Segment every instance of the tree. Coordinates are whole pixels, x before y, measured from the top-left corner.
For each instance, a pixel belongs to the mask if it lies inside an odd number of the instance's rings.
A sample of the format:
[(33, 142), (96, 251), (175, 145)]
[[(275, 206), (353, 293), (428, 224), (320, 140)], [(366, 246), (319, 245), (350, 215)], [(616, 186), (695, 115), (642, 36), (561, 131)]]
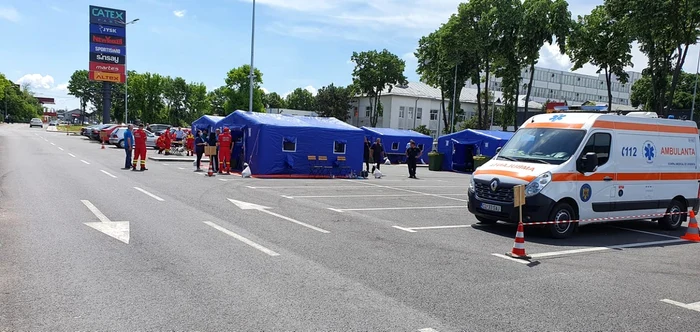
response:
[[(518, 95), (520, 87), (520, 75), (521, 69), (525, 66), (524, 59), (524, 53), (520, 43), (522, 39), (520, 28), (522, 25), (523, 15), (520, 0), (499, 0), (497, 3), (497, 12), (495, 22), (495, 31), (500, 37), (496, 47), (497, 53), (494, 57), (494, 62), (493, 66), (495, 75), (501, 78), (502, 102), (504, 106), (503, 114), (516, 114), (518, 103)], [(513, 117), (513, 125), (516, 126), (515, 117)]]
[(429, 128), (425, 125), (421, 125), (413, 129), (415, 131), (422, 134), (430, 136), (432, 134)]
[(312, 93), (307, 90), (301, 88), (297, 88), (289, 94), (286, 98), (286, 104), (289, 108), (299, 110), (304, 110), (311, 111), (315, 109), (314, 106), (315, 101)]
[(351, 59), (355, 64), (353, 72), (353, 83), (360, 92), (368, 96), (370, 100), (370, 124), (372, 127), (376, 126), (379, 116), (382, 116), (382, 109), (378, 107), (381, 96), (384, 91), (390, 92), (395, 85), (405, 85), (408, 83), (406, 77), (404, 76), (405, 62), (397, 56), (384, 49), (381, 53), (375, 50), (362, 52), (353, 52)]
[(10, 81), (6, 79), (4, 75), (0, 73), (0, 87), (2, 87), (2, 94), (0, 94), (0, 105), (2, 108), (2, 112), (0, 114), (4, 114), (4, 107), (7, 106), (7, 113), (13, 121), (20, 122), (28, 122), (31, 118), (38, 117), (41, 113), (41, 105), (28, 89), (19, 89)]
[(348, 111), (351, 107), (352, 91), (350, 88), (342, 87), (337, 87), (333, 84), (331, 84), (318, 90), (315, 100), (316, 111), (319, 116), (328, 117), (334, 117), (342, 121), (348, 120), (350, 116)]
[(632, 39), (625, 21), (615, 20), (608, 12), (605, 6), (597, 6), (590, 14), (583, 17), (579, 16), (570, 39), (568, 52), (574, 63), (572, 70), (580, 69), (584, 64), (589, 63), (599, 68), (597, 72), (604, 71), (608, 94), (608, 111), (612, 111), (612, 78), (614, 74), (621, 83), (627, 83), (628, 76), (623, 67), (632, 65), (631, 46)]
[(282, 108), (287, 108), (286, 103), (286, 102), (279, 94), (275, 92), (272, 92), (268, 94), (265, 94), (264, 99), (264, 104), (265, 104), (267, 108), (277, 109)]
[(206, 86), (202, 83), (189, 83), (187, 86), (184, 102), (186, 115), (184, 119), (180, 119), (180, 122), (187, 126), (200, 117), (210, 113), (210, 105), (207, 99), (207, 93)]
[[(674, 97), (669, 106), (672, 109), (682, 110), (691, 109), (692, 105), (692, 98), (694, 90), (694, 86), (696, 75), (683, 72), (680, 76), (677, 90), (674, 95)], [(651, 103), (653, 99), (652, 90), (651, 79), (649, 75), (644, 75), (632, 85), (631, 92), (630, 101), (633, 107), (643, 106), (643, 109), (647, 111), (652, 111), (652, 105)], [(670, 101), (670, 91), (668, 91), (666, 98)]]
[(223, 86), (210, 91), (207, 95), (207, 99), (210, 105), (211, 114), (222, 115), (226, 114), (226, 104), (228, 92), (226, 91), (227, 87)]
[[(248, 110), (249, 106), (250, 66), (246, 64), (230, 70), (227, 74), (225, 81), (227, 89), (226, 91), (227, 101), (224, 114), (229, 114), (236, 110)], [(254, 69), (254, 83), (253, 110), (248, 111), (264, 112), (265, 108), (263, 102), (263, 91), (259, 88), (263, 82), (262, 78), (262, 74), (258, 69)]]

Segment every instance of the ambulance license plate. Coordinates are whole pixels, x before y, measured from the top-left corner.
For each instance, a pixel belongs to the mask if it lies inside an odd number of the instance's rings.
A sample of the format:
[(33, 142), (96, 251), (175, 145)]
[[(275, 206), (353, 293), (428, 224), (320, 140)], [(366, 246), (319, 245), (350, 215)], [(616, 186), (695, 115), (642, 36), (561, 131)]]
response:
[(482, 203), (480, 207), (484, 210), (496, 212), (501, 212), (501, 206), (497, 205), (491, 204)]

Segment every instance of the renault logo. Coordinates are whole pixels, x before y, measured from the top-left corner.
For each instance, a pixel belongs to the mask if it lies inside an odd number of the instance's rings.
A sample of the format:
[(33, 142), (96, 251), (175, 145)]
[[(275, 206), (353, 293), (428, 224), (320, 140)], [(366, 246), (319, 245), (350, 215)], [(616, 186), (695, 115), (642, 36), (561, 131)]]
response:
[(495, 192), (498, 189), (499, 183), (498, 179), (493, 179), (491, 183), (490, 184), (490, 189)]

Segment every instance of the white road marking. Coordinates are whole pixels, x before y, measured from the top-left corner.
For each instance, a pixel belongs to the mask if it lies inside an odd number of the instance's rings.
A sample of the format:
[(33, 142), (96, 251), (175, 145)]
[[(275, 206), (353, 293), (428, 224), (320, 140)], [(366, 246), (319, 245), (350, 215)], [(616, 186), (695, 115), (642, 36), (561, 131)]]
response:
[(110, 173), (104, 170), (99, 170), (103, 173), (113, 178), (117, 178), (117, 177)]
[(168, 166), (170, 165), (166, 163), (165, 163), (161, 165)]
[[(254, 189), (355, 189), (366, 188), (366, 186), (354, 186), (349, 186), (270, 186), (262, 187), (246, 186), (247, 188)], [(464, 186), (435, 186), (427, 185), (423, 186), (419, 185), (409, 186), (396, 186), (392, 187), (386, 186), (376, 185), (374, 186), (381, 187), (385, 187), (390, 189), (403, 188), (467, 188)], [(419, 193), (424, 195), (432, 195), (434, 194)], [(371, 185), (370, 183), (366, 185)], [(418, 193), (420, 192), (413, 192)]]
[(698, 302), (687, 304), (672, 300), (668, 299), (662, 299), (661, 302), (663, 302), (681, 307), (687, 309), (696, 311), (700, 312), (700, 302)]
[(137, 187), (132, 187), (135, 189), (155, 199), (159, 201), (163, 201), (165, 200), (161, 198), (141, 188)]
[(513, 261), (523, 264), (528, 264), (531, 262), (527, 260), (513, 258), (506, 255), (494, 253), (492, 255), (497, 257), (502, 258)]
[(83, 162), (85, 164), (90, 165), (90, 163), (84, 160), (81, 160), (81, 162)]
[(128, 221), (121, 221), (113, 222), (108, 218), (96, 207), (88, 200), (80, 200), (101, 222), (89, 222), (84, 224), (109, 236), (127, 244), (129, 243), (130, 236), (129, 223)]
[(422, 328), (424, 329), (420, 329), (417, 331), (422, 332), (440, 332), (432, 328)]
[(636, 243), (621, 245), (612, 246), (606, 247), (597, 247), (577, 249), (568, 250), (562, 251), (541, 253), (529, 255), (533, 258), (541, 258), (559, 256), (582, 253), (602, 251), (620, 249), (660, 245), (678, 243), (687, 241), (680, 239), (676, 239), (674, 240), (668, 240), (648, 242)]
[(57, 145), (55, 143), (51, 142), (50, 144), (54, 146)]
[(58, 147), (59, 150), (63, 151), (65, 150), (61, 147)]
[(230, 180), (227, 179), (222, 179), (220, 178), (217, 180), (225, 182)]
[(251, 210), (251, 209), (260, 211), (279, 218), (286, 220), (304, 227), (306, 227), (319, 232), (324, 233), (331, 233), (328, 231), (305, 223), (276, 213), (268, 210), (266, 210), (270, 208), (268, 207), (252, 203), (245, 202), (231, 199), (227, 199), (232, 203), (238, 207), (244, 210)]
[(184, 170), (186, 169), (182, 167), (178, 167), (178, 169), (183, 170)]
[(412, 227), (408, 229), (415, 230), (423, 230), (442, 229), (462, 228), (470, 228), (473, 226), (471, 225), (449, 225), (445, 226), (437, 226), (417, 227)]
[(211, 227), (220, 231), (260, 251), (261, 251), (270, 256), (279, 256), (279, 254), (269, 249), (250, 240), (229, 230), (218, 225), (212, 222), (206, 221), (204, 223)]
[(394, 228), (404, 231), (412, 233), (414, 233), (417, 231), (411, 230), (411, 229), (398, 226), (391, 226)]
[(630, 231), (645, 234), (652, 235), (656, 236), (669, 238), (678, 239), (678, 237), (676, 236), (672, 236), (658, 233), (650, 232), (639, 230), (623, 227), (614, 226), (610, 226), (610, 227), (618, 229)]
[(396, 207), (374, 208), (350, 208), (346, 209), (328, 208), (330, 210), (338, 212), (355, 211), (371, 211), (394, 210), (398, 210), (421, 209), (451, 209), (462, 208), (466, 209), (466, 206), (461, 205), (459, 206), (439, 206), (417, 207)]
[(76, 158), (76, 156), (71, 153), (68, 153), (68, 155), (74, 158)]
[[(411, 188), (411, 186), (387, 186), (371, 183), (359, 182), (367, 186), (372, 186), (380, 188), (392, 189), (410, 193), (442, 198), (450, 200), (454, 200), (458, 201), (467, 202), (467, 200), (463, 199), (453, 198), (455, 197), (444, 196), (436, 194), (425, 193), (417, 191), (404, 189), (402, 188)], [(463, 186), (422, 186), (422, 188), (428, 188), (432, 187), (445, 188), (453, 187), (458, 188), (466, 188)], [(421, 186), (413, 186), (417, 188), (421, 188)], [(352, 181), (351, 179), (346, 181)]]
[[(299, 196), (281, 195), (282, 197), (291, 199), (300, 198), (368, 198), (372, 197), (381, 198), (388, 197), (386, 198), (393, 197), (415, 197), (426, 196), (423, 194), (390, 194), (386, 195), (376, 194), (372, 194), (370, 195), (321, 195)], [(467, 196), (467, 194), (435, 194), (442, 196)]]

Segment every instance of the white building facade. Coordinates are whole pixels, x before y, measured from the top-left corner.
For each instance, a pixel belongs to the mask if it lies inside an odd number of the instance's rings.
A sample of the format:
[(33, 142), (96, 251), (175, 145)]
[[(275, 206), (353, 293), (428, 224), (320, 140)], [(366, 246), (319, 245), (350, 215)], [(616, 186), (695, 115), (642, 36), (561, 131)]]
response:
[[(607, 86), (604, 75), (594, 76), (539, 67), (535, 67), (535, 72), (530, 99), (544, 104), (548, 100), (561, 102), (565, 101), (570, 104), (580, 104), (590, 101), (607, 104), (608, 100)], [(631, 86), (642, 77), (641, 73), (629, 71), (628, 83), (621, 84), (613, 74), (612, 92), (613, 104), (630, 106)], [(519, 94), (525, 95), (530, 77), (529, 68), (521, 70), (521, 84)], [(501, 79), (491, 75), (489, 85), (489, 91), (502, 91)], [(476, 89), (476, 85), (468, 81), (466, 87)]]

